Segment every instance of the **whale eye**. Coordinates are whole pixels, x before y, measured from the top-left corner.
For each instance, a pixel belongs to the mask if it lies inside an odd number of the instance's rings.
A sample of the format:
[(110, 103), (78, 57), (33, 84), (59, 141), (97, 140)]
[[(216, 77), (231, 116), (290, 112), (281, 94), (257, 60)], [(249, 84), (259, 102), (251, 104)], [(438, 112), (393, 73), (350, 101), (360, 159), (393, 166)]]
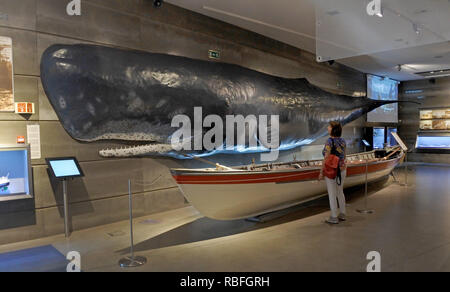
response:
[(66, 49), (62, 49), (58, 50), (53, 53), (53, 57), (60, 58), (65, 58), (70, 57), (68, 53), (68, 50)]

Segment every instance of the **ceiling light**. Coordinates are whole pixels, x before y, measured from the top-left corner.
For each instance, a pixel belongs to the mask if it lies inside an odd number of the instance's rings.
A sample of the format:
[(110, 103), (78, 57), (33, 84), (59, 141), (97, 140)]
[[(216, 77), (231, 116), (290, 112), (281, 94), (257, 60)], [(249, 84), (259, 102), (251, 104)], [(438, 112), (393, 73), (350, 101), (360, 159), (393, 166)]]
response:
[(450, 76), (450, 69), (446, 69), (442, 70), (430, 71), (424, 72), (420, 72), (414, 74), (421, 76), (425, 78), (436, 78), (441, 77)]
[(420, 35), (421, 32), (420, 29), (417, 24), (413, 23), (412, 24), (414, 32), (418, 35)]
[(328, 15), (332, 16), (340, 14), (340, 12), (336, 10), (331, 11), (327, 12)]

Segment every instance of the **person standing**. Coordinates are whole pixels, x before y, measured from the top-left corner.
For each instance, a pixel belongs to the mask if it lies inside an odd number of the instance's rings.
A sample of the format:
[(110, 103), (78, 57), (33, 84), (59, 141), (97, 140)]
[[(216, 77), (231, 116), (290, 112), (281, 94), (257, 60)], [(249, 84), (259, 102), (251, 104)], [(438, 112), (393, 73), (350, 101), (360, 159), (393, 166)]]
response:
[[(338, 122), (333, 121), (329, 123), (328, 132), (330, 136), (325, 144), (323, 151), (324, 160), (322, 164), (322, 168), (320, 172), (319, 179), (320, 180), (324, 178), (323, 172), (327, 158), (332, 153), (332, 149), (335, 149), (334, 153), (339, 157), (340, 179), (333, 179), (325, 177), (330, 204), (331, 216), (325, 221), (330, 224), (337, 224), (341, 221), (346, 221), (346, 202), (343, 190), (344, 181), (346, 176), (346, 165), (345, 161), (346, 157), (346, 141), (341, 137), (342, 133), (342, 125)], [(337, 202), (339, 200), (339, 207), (338, 209)]]

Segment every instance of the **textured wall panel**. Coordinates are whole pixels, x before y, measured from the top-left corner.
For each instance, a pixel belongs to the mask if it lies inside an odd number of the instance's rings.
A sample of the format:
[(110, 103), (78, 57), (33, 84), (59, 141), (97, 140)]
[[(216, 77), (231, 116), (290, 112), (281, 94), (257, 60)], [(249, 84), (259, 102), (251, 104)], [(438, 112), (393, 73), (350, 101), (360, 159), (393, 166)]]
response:
[(134, 16), (117, 11), (90, 4), (86, 2), (82, 2), (82, 12), (81, 16), (68, 16), (66, 12), (66, 6), (68, 2), (57, 0), (40, 0), (37, 6), (37, 29), (41, 32), (43, 32), (85, 40), (120, 46), (138, 48), (140, 45), (140, 17)]
[(175, 55), (183, 56), (196, 59), (209, 60), (208, 55), (208, 50), (212, 49), (221, 51), (221, 57), (220, 62), (241, 64), (241, 47), (235, 44), (221, 40), (216, 38), (180, 28), (147, 20), (141, 20), (142, 49), (147, 51)]
[(39, 77), (38, 84), (38, 93), (39, 99), (38, 97), (39, 107), (39, 119), (42, 121), (57, 121), (59, 120), (44, 91), (40, 78)]
[(14, 74), (29, 75), (39, 75), (39, 62), (37, 58), (36, 49), (36, 33), (34, 32), (26, 31), (18, 29), (13, 29), (0, 27), (0, 35), (2, 36), (11, 37), (13, 45), (13, 64)]
[(14, 94), (15, 98), (15, 102), (20, 102), (24, 101), (29, 102), (33, 102), (35, 107), (35, 114), (30, 115), (28, 114), (24, 115), (12, 113), (6, 113), (0, 112), (0, 121), (35, 121), (39, 120), (39, 103), (38, 82), (38, 78), (33, 76), (20, 76), (14, 75), (14, 84), (15, 90)]
[(0, 3), (0, 25), (5, 26), (34, 30), (36, 26), (36, 2), (39, 0), (2, 0)]

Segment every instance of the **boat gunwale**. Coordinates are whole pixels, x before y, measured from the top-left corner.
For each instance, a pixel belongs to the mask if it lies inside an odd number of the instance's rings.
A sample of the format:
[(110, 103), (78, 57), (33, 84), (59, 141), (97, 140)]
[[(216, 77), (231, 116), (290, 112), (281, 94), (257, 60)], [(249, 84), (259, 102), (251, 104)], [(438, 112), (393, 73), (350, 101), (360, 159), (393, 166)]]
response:
[[(189, 169), (181, 168), (171, 168), (170, 171), (173, 176), (177, 176), (184, 175), (182, 176), (199, 175), (219, 175), (217, 176), (226, 175), (236, 175), (269, 174), (273, 174), (289, 172), (290, 173), (299, 172), (316, 171), (322, 168), (319, 166), (306, 166), (308, 167), (296, 168), (285, 169), (271, 170), (259, 170), (255, 171), (249, 170), (211, 170), (212, 168)], [(391, 159), (384, 160), (381, 158), (378, 160), (367, 163), (368, 166), (384, 163), (391, 162), (397, 160), (401, 160), (405, 153), (400, 153), (402, 154)], [(358, 160), (362, 163), (348, 163), (347, 168), (364, 166), (367, 164), (362, 160)], [(297, 163), (307, 162), (309, 161), (300, 161)], [(321, 160), (310, 160), (313, 161), (323, 161)], [(293, 165), (297, 162), (292, 162)]]

